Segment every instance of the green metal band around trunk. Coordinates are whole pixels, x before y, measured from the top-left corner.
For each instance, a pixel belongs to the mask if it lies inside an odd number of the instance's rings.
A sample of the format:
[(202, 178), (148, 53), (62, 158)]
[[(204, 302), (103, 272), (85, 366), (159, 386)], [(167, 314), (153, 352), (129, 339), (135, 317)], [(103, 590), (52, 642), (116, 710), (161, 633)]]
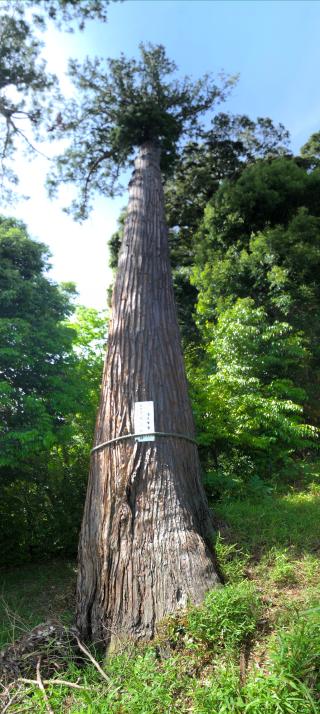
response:
[(91, 454), (92, 453), (105, 447), (115, 443), (133, 438), (137, 438), (143, 436), (150, 436), (171, 437), (180, 438), (195, 444), (198, 445), (196, 440), (190, 436), (178, 433), (170, 432), (150, 432), (148, 433), (144, 433), (136, 434), (136, 433), (120, 436), (107, 441), (97, 445), (91, 450)]

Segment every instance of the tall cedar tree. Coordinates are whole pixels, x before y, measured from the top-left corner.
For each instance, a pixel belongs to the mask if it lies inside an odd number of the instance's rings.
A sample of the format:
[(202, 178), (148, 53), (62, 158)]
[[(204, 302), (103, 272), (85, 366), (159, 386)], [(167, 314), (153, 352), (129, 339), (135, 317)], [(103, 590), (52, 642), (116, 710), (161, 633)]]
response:
[[(223, 80), (220, 89), (208, 75), (194, 84), (188, 79), (181, 81), (167, 79), (177, 67), (167, 59), (163, 46), (141, 48), (141, 61), (132, 60), (86, 61), (83, 68), (73, 62), (71, 71), (77, 85), (87, 92), (81, 105), (72, 104), (65, 112), (64, 129), (73, 133), (71, 145), (58, 162), (57, 177), (51, 177), (51, 185), (60, 180), (77, 182), (81, 197), (73, 206), (80, 219), (86, 216), (92, 190), (112, 194), (116, 188), (120, 170), (128, 165), (137, 146), (138, 152), (130, 185), (129, 202), (112, 303), (112, 315), (94, 445), (134, 432), (134, 402), (151, 400), (155, 404), (155, 431), (194, 437), (194, 425), (188, 395), (172, 284), (164, 210), (161, 168), (168, 172), (175, 161), (178, 142), (186, 135), (194, 135), (199, 129), (199, 116), (224, 97), (232, 80)], [(83, 636), (115, 645), (119, 637), (150, 639), (160, 619), (190, 601), (200, 602), (207, 590), (220, 582), (214, 555), (212, 523), (201, 480), (197, 448), (190, 440), (165, 435), (147, 443), (138, 443), (133, 438), (93, 451), (80, 544), (77, 604), (77, 622)]]
[[(201, 337), (195, 318), (198, 291), (191, 279), (192, 269), (196, 261), (197, 245), (196, 235), (201, 224), (206, 206), (216, 193), (224, 180), (229, 179), (236, 180), (247, 166), (264, 158), (269, 159), (290, 155), (289, 144), (289, 133), (282, 124), (275, 125), (270, 118), (258, 118), (255, 122), (245, 115), (233, 115), (220, 112), (212, 118), (209, 129), (202, 130), (198, 137), (186, 142), (179, 153), (174, 169), (164, 186), (166, 219), (169, 230), (170, 259), (173, 275), (174, 289), (183, 346), (190, 350), (191, 345), (200, 347)], [(109, 240), (110, 264), (112, 268), (116, 267), (123, 233), (125, 213), (121, 214), (119, 221), (119, 227)], [(198, 349), (192, 353), (200, 354)]]

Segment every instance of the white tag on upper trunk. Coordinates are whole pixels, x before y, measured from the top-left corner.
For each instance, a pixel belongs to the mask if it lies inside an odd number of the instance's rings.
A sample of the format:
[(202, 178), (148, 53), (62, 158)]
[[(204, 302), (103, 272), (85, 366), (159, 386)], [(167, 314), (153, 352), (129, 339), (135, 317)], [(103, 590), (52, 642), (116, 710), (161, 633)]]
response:
[(134, 430), (135, 434), (141, 434), (142, 436), (137, 437), (136, 441), (140, 442), (147, 441), (155, 441), (155, 436), (153, 435), (154, 429), (154, 405), (153, 401), (143, 401), (141, 402), (135, 402), (134, 407)]

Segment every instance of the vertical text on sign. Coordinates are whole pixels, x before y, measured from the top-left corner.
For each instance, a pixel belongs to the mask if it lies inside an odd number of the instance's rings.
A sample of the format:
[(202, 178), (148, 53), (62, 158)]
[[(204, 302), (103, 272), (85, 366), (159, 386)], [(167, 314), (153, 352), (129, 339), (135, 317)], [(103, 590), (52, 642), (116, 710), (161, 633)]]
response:
[(134, 433), (143, 435), (136, 437), (136, 440), (140, 442), (145, 441), (155, 441), (155, 436), (153, 435), (154, 429), (154, 405), (153, 401), (144, 401), (140, 402), (135, 402), (134, 407)]

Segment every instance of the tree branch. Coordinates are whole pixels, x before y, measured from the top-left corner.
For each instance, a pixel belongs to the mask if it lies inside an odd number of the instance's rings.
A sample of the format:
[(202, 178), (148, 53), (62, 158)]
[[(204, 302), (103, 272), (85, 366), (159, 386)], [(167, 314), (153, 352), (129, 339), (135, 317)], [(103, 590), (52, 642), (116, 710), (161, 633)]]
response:
[(92, 176), (102, 161), (108, 158), (111, 158), (111, 151), (106, 151), (108, 152), (105, 152), (93, 162), (90, 167), (85, 183), (83, 191), (84, 201), (84, 203), (87, 203), (89, 187), (91, 179)]
[(50, 705), (49, 701), (43, 682), (42, 682), (40, 670), (41, 658), (39, 658), (37, 664), (36, 668), (37, 676), (37, 680), (36, 680), (39, 687), (43, 694), (45, 701), (46, 708), (49, 714), (54, 714), (54, 713)]
[(90, 652), (79, 639), (77, 636), (76, 639), (79, 648), (88, 658), (96, 668), (100, 674), (106, 681), (110, 683), (110, 679), (95, 659)]
[[(43, 684), (46, 685), (57, 685), (66, 686), (77, 689), (84, 690), (88, 690), (89, 688), (83, 685), (80, 685), (76, 683), (65, 680), (59, 679), (51, 679), (49, 680), (42, 680)], [(24, 683), (31, 684), (38, 684), (38, 680), (36, 680), (25, 678), (19, 678), (19, 681)]]

